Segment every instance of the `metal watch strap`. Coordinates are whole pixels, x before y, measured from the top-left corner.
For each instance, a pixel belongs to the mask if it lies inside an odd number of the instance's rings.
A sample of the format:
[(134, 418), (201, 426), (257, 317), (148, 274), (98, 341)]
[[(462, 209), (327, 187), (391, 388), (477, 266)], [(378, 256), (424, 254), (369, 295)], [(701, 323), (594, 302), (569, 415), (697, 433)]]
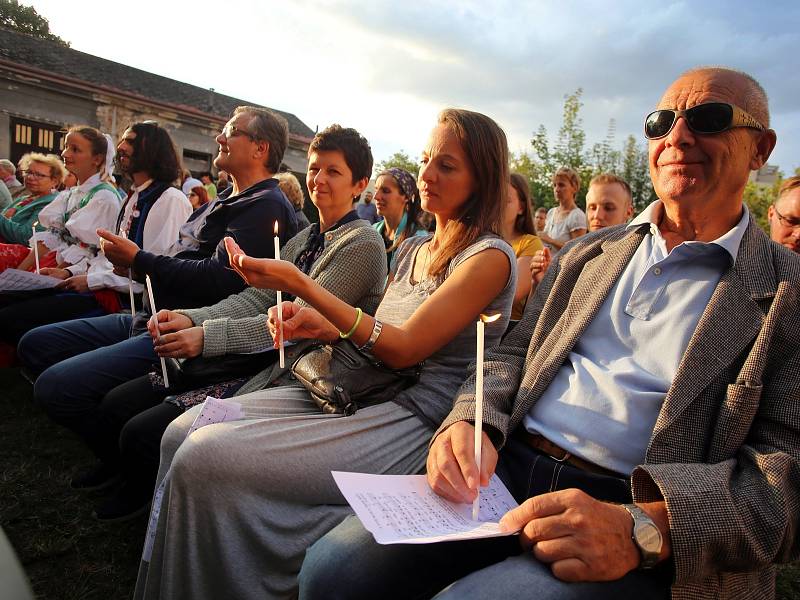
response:
[[(644, 570), (651, 569), (658, 564), (663, 541), (660, 530), (651, 518), (640, 508), (635, 504), (622, 504), (623, 508), (631, 515), (633, 522), (631, 537), (640, 554), (641, 560), (639, 568)], [(644, 539), (643, 529), (649, 532), (647, 535), (655, 534), (652, 540), (640, 539), (640, 535)], [(654, 542), (657, 540), (655, 544), (647, 542)]]
[(375, 319), (373, 328), (371, 334), (369, 338), (363, 345), (357, 348), (361, 351), (367, 352), (371, 350), (378, 339), (381, 333), (383, 325), (381, 321)]

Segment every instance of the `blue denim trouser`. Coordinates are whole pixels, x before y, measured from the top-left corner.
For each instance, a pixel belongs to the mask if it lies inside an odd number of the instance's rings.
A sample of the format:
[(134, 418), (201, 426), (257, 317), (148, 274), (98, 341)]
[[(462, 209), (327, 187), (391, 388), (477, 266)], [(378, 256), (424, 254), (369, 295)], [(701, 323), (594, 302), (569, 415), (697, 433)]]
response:
[[(421, 545), (379, 545), (356, 517), (350, 517), (308, 549), (299, 578), (300, 600), (333, 599), (402, 598), (407, 599), (432, 598), (451, 600), (505, 598), (567, 599), (668, 598), (671, 579), (669, 566), (650, 572), (633, 571), (618, 581), (597, 583), (565, 583), (555, 578), (547, 565), (540, 563), (529, 553), (522, 553), (516, 536)], [(497, 472), (518, 501), (542, 493), (559, 489), (579, 488), (596, 498), (616, 502), (630, 502), (629, 484), (625, 479), (587, 473), (555, 461), (512, 438), (502, 452)]]
[(22, 338), (18, 347), (18, 355), (25, 366), (37, 377), (34, 388), (34, 399), (54, 421), (78, 433), (101, 459), (118, 454), (118, 438), (120, 426), (108, 427), (107, 419), (124, 418), (123, 424), (130, 416), (116, 417), (103, 408), (102, 402), (107, 392), (119, 385), (146, 373), (158, 358), (154, 351), (152, 341), (148, 334), (130, 335), (131, 315), (115, 314), (94, 318), (80, 319), (47, 325), (33, 329)]

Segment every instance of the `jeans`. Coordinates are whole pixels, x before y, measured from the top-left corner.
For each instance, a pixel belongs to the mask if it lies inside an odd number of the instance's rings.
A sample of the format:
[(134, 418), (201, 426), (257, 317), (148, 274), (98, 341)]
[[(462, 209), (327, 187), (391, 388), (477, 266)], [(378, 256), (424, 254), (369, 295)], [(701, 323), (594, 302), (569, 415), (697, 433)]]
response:
[(54, 421), (74, 431), (84, 439), (95, 454), (102, 458), (117, 454), (118, 437), (121, 426), (114, 423), (123, 422), (145, 408), (133, 408), (119, 404), (104, 406), (103, 401), (107, 393), (117, 386), (146, 373), (157, 359), (150, 336), (145, 333), (130, 337), (131, 315), (114, 314), (100, 317), (62, 322), (33, 329), (21, 339), (18, 349), (18, 355), (25, 366), (37, 377), (34, 388), (34, 399)]
[[(627, 597), (668, 598), (672, 573), (667, 565), (650, 572), (634, 571), (617, 581), (593, 583), (565, 583), (555, 578), (547, 565), (540, 563), (529, 553), (522, 553), (516, 536), (420, 545), (393, 544), (379, 545), (356, 517), (349, 517), (311, 547), (307, 552), (299, 577), (300, 599), (434, 598), (451, 600), (501, 598), (574, 599), (597, 599)], [(512, 438), (501, 453), (496, 472), (519, 502), (538, 494), (561, 489), (578, 488), (598, 499), (615, 502), (630, 502), (629, 483), (622, 478), (591, 474), (558, 462)]]
[(36, 327), (72, 319), (102, 315), (106, 312), (98, 303), (92, 293), (54, 293), (50, 290), (15, 294), (0, 294), (0, 340), (16, 346), (24, 334)]

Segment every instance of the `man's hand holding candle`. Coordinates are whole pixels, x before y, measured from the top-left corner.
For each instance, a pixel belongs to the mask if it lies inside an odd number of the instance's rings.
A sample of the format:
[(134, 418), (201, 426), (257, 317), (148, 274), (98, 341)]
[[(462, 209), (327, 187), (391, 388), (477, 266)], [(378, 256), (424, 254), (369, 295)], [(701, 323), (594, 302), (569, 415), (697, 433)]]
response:
[(98, 229), (96, 233), (100, 238), (100, 247), (107, 259), (116, 267), (128, 268), (132, 266), (134, 259), (140, 248), (135, 242), (131, 241), (124, 237), (116, 235), (104, 229)]

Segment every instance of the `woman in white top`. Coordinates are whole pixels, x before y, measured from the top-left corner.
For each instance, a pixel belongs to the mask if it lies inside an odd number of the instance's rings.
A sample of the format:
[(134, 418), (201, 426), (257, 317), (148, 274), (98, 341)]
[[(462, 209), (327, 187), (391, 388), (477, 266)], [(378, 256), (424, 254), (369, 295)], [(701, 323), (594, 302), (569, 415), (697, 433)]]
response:
[(39, 222), (46, 230), (36, 236), (41, 249), (55, 253), (57, 267), (42, 271), (45, 274), (62, 279), (85, 273), (91, 260), (97, 253), (99, 246), (99, 238), (96, 233), (97, 227), (106, 227), (115, 223), (121, 206), (121, 197), (113, 183), (113, 144), (111, 139), (92, 127), (78, 126), (68, 130), (62, 155), (66, 168), (75, 175), (78, 185), (60, 193), (55, 200), (39, 213)]
[[(136, 188), (121, 212), (122, 199), (113, 183), (112, 175), (115, 153), (115, 147), (110, 137), (91, 127), (81, 126), (68, 130), (62, 155), (68, 170), (76, 176), (79, 185), (62, 192), (39, 215), (40, 222), (47, 230), (37, 235), (40, 245), (40, 256), (53, 252), (58, 266), (40, 269), (43, 274), (65, 280), (55, 289), (15, 298), (23, 301), (0, 301), (0, 339), (15, 344), (29, 330), (38, 326), (83, 317), (92, 317), (120, 311), (129, 299), (129, 291), (141, 293), (141, 284), (114, 273), (112, 265), (99, 250), (98, 228), (117, 230), (118, 225), (127, 236), (127, 230), (134, 221), (139, 193), (151, 185), (152, 179)], [(144, 222), (136, 231), (137, 244), (150, 251), (164, 253), (178, 238), (179, 229), (191, 212), (191, 205), (182, 192), (166, 182), (165, 191), (152, 205)]]
[(553, 187), (558, 206), (553, 208), (548, 211), (544, 228), (538, 235), (544, 244), (554, 251), (560, 250), (567, 241), (583, 235), (587, 232), (587, 221), (585, 213), (576, 205), (575, 199), (580, 188), (580, 180), (578, 174), (569, 167), (560, 167), (553, 176)]

